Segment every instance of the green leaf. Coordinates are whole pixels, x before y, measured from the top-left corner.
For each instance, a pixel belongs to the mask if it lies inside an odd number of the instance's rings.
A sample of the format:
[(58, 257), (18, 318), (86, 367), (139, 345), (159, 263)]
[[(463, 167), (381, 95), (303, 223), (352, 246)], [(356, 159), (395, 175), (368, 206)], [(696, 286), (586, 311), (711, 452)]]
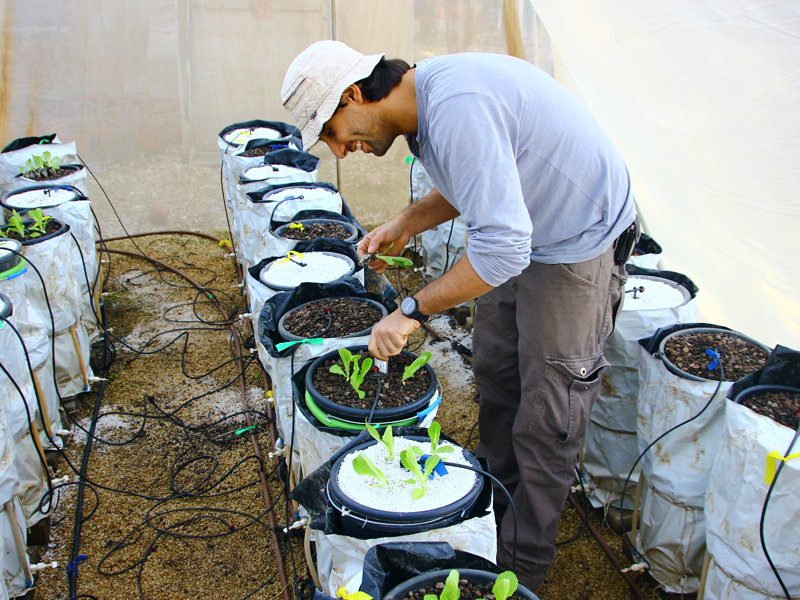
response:
[(498, 576), (492, 588), (492, 592), (495, 597), (495, 600), (506, 600), (514, 594), (518, 587), (518, 580), (515, 574), (511, 571), (505, 571)]
[(414, 452), (411, 448), (407, 448), (406, 450), (402, 451), (400, 455), (402, 464), (411, 472), (415, 479), (423, 488), (426, 487), (426, 482), (417, 460), (416, 454)]
[(402, 379), (404, 385), (407, 378), (413, 377), (415, 373), (427, 363), (430, 359), (432, 355), (431, 353), (426, 351), (419, 355), (417, 359), (413, 361), (411, 365), (407, 366), (404, 370), (403, 374)]
[(51, 168), (56, 169), (60, 168), (60, 157), (53, 157), (51, 160), (51, 165), (50, 163)]
[(329, 372), (347, 377), (346, 373), (345, 373), (339, 365), (332, 365), (329, 370)]
[(436, 454), (451, 453), (454, 451), (453, 447), (451, 446), (441, 446), (436, 449)]
[(368, 432), (374, 439), (380, 443), (382, 441), (377, 431), (373, 426), (366, 422), (365, 427)]
[(428, 434), (430, 439), (431, 447), (431, 452), (432, 454), (436, 451), (440, 437), (441, 429), (441, 425), (435, 421), (431, 423), (428, 429)]
[(415, 500), (419, 499), (423, 496), (425, 495), (426, 491), (424, 488), (415, 488), (412, 492), (412, 498)]
[(392, 460), (394, 459), (394, 442), (392, 426), (390, 425), (386, 427), (383, 436), (382, 441), (387, 449), (389, 454), (389, 459)]
[(35, 156), (32, 157), (34, 165), (36, 169), (41, 169), (44, 165), (42, 158), (42, 157), (33, 155)]
[(43, 154), (43, 162), (45, 166), (51, 166), (51, 153), (48, 151), (44, 151)]
[(386, 489), (390, 488), (388, 481), (382, 471), (376, 467), (368, 457), (362, 451), (353, 461), (353, 467), (355, 472), (360, 475), (373, 477)]
[(350, 375), (350, 364), (352, 360), (352, 355), (350, 351), (345, 348), (341, 348), (337, 351), (343, 363), (345, 375), (349, 381)]
[(25, 227), (23, 223), (22, 219), (16, 210), (12, 210), (12, 216), (8, 217), (7, 223), (10, 227), (10, 228), (23, 238), (25, 235)]
[(436, 455), (431, 455), (426, 459), (425, 464), (425, 470), (423, 475), (426, 483), (437, 464), (441, 459)]
[(440, 595), (440, 600), (457, 600), (460, 598), (459, 577), (459, 573), (455, 570), (451, 570), (445, 582), (445, 586)]
[(439, 600), (438, 597), (432, 594), (427, 594), (424, 596), (424, 600)]
[[(390, 256), (376, 252), (375, 256), (376, 258), (385, 261), (389, 265), (394, 265), (396, 264), (402, 267), (407, 268), (413, 266), (413, 261), (409, 259), (403, 257), (395, 256)], [(386, 250), (387, 253), (393, 246), (395, 242), (392, 242)]]

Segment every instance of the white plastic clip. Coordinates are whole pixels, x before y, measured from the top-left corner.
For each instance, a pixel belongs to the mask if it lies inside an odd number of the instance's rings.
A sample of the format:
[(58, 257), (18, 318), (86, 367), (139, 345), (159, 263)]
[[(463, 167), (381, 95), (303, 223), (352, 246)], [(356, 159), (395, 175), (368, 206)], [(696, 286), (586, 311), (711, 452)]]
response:
[(629, 567), (621, 570), (622, 573), (635, 572), (645, 572), (648, 567), (647, 563), (641, 562), (640, 563), (636, 563)]
[(283, 448), (278, 449), (274, 452), (269, 452), (268, 455), (271, 460), (272, 460), (276, 457), (280, 457), (285, 456), (286, 452), (285, 448), (281, 447)]
[(57, 561), (54, 561), (50, 563), (40, 563), (32, 564), (29, 568), (31, 572), (35, 572), (42, 571), (48, 568), (57, 569), (59, 564)]
[(579, 484), (575, 485), (570, 488), (570, 493), (575, 494), (582, 491), (582, 486)]
[(64, 477), (52, 479), (52, 485), (57, 486), (55, 485), (59, 485), (63, 483), (68, 483), (70, 480), (69, 476), (64, 476)]
[(304, 528), (307, 527), (308, 519), (304, 517), (299, 520), (294, 522), (292, 525), (287, 528), (284, 528), (284, 533), (288, 533), (288, 531), (293, 530)]
[(94, 376), (90, 376), (87, 378), (89, 383), (92, 383), (106, 381), (108, 380), (105, 378), (98, 377)]
[(244, 288), (247, 282), (243, 281), (241, 283), (237, 284), (232, 284), (232, 287), (239, 288)]
[(241, 319), (248, 318), (252, 317), (252, 313), (242, 313), (238, 316), (237, 320)]
[(226, 255), (229, 259), (230, 258), (236, 257), (236, 253), (230, 253)]

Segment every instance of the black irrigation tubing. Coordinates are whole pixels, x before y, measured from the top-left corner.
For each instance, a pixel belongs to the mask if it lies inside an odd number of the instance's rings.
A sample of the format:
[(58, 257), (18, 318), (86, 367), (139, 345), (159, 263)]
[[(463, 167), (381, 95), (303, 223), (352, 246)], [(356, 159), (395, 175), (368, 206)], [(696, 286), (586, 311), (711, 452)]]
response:
[[(271, 508), (267, 513), (270, 526), (276, 563), (284, 600), (292, 600), (289, 591), (280, 546), (280, 542), (277, 535), (275, 517)], [(181, 271), (157, 259), (150, 258), (145, 255), (117, 249), (109, 249), (109, 252), (147, 260), (157, 266), (181, 276), (200, 291), (206, 292), (210, 299), (214, 299), (213, 294)], [(259, 471), (265, 503), (268, 507), (272, 506), (265, 472), (262, 467)], [(246, 388), (244, 378), (244, 371), (239, 361), (239, 377), (240, 389), (244, 406), (248, 409)], [(231, 328), (236, 348), (236, 355), (241, 355), (240, 333), (232, 324)], [(251, 430), (250, 437), (256, 455), (262, 462), (259, 444), (255, 433)], [(217, 302), (216, 307), (227, 321), (231, 318), (224, 309), (222, 305)], [(252, 428), (252, 423), (249, 414), (245, 414), (247, 426)]]

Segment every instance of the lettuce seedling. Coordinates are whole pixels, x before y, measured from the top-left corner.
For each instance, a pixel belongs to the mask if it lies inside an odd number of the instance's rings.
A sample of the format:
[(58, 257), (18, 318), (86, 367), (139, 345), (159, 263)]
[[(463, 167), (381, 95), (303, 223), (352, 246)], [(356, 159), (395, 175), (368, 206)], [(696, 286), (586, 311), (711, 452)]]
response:
[(414, 478), (403, 482), (410, 484), (418, 483), (421, 487), (415, 488), (412, 492), (412, 496), (414, 500), (421, 498), (426, 493), (428, 485), (429, 478), (440, 458), (436, 455), (432, 455), (426, 459), (423, 472), (417, 461), (417, 454), (422, 455), (422, 451), (417, 447), (411, 446), (400, 453), (402, 464), (411, 472)]
[(344, 369), (338, 365), (334, 365), (330, 367), (329, 372), (341, 375), (346, 378), (361, 399), (365, 398), (365, 392), (360, 390), (360, 386), (372, 366), (373, 362), (372, 358), (366, 358), (359, 368), (359, 363), (361, 359), (361, 355), (355, 355), (343, 348), (338, 351), (344, 365)]
[(353, 469), (358, 474), (364, 476), (372, 477), (378, 481), (380, 486), (389, 489), (390, 487), (389, 483), (382, 471), (362, 452), (353, 461)]
[(53, 218), (44, 214), (41, 208), (37, 208), (28, 212), (28, 215), (34, 220), (34, 224), (29, 227), (29, 236), (32, 238), (37, 238), (46, 233), (46, 223)]
[(431, 447), (430, 454), (438, 456), (441, 454), (449, 453), (453, 452), (453, 446), (444, 446), (440, 447), (438, 446), (441, 430), (441, 425), (437, 422), (433, 421), (428, 429), (428, 433), (431, 443)]
[(8, 218), (7, 223), (12, 231), (16, 232), (20, 237), (25, 237), (26, 229), (23, 223), (22, 219), (16, 210), (12, 210), (12, 215)]
[[(389, 256), (380, 253), (376, 253), (374, 258), (382, 260), (388, 264), (386, 265), (398, 265), (401, 267), (407, 268), (413, 266), (413, 261), (409, 259), (404, 257), (394, 256)], [(392, 242), (386, 251), (390, 250), (393, 246), (395, 242)]]
[(428, 594), (424, 596), (424, 600), (459, 600), (461, 593), (459, 585), (459, 574), (457, 570), (451, 570), (446, 579), (444, 587), (439, 597), (432, 594)]
[(387, 426), (382, 437), (378, 433), (374, 427), (368, 423), (365, 424), (367, 430), (372, 437), (380, 443), (382, 443), (386, 449), (388, 455), (387, 460), (394, 460), (394, 439), (391, 425)]
[(492, 593), (495, 597), (495, 600), (506, 600), (511, 597), (518, 588), (518, 580), (515, 574), (511, 571), (505, 571), (498, 576), (494, 584), (493, 583)]
[(412, 364), (405, 367), (402, 377), (402, 382), (404, 386), (406, 380), (414, 376), (416, 372), (426, 364), (430, 359), (432, 355), (431, 353), (426, 351), (420, 354), (417, 359), (412, 362)]
[(20, 172), (25, 176), (36, 171), (44, 170), (46, 175), (55, 175), (55, 172), (60, 168), (60, 158), (52, 156), (49, 151), (44, 151), (42, 156), (35, 155), (28, 159), (25, 166), (20, 168)]

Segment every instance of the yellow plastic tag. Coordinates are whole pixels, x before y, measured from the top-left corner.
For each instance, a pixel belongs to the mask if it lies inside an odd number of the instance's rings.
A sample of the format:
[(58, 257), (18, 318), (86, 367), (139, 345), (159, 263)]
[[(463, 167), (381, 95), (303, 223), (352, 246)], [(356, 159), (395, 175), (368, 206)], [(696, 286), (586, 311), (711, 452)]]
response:
[(293, 222), (291, 223), (290, 224), (290, 229), (300, 229), (301, 233), (305, 231), (305, 228), (302, 223), (297, 223)]
[(227, 246), (230, 248), (232, 248), (232, 244), (227, 240), (220, 240), (220, 243), (219, 241), (218, 246), (222, 248), (222, 247)]
[(290, 261), (292, 259), (292, 255), (293, 255), (299, 258), (304, 258), (304, 254), (297, 252), (292, 250), (287, 252), (287, 258), (281, 260), (276, 263), (277, 264)]
[(777, 461), (779, 460), (784, 461), (796, 458), (800, 458), (800, 453), (793, 454), (783, 458), (778, 451), (774, 451), (767, 454), (766, 460), (765, 483), (772, 484), (777, 470)]
[(337, 592), (337, 597), (346, 600), (372, 600), (373, 597), (368, 594), (364, 592), (358, 591), (348, 594), (345, 587), (340, 587)]

